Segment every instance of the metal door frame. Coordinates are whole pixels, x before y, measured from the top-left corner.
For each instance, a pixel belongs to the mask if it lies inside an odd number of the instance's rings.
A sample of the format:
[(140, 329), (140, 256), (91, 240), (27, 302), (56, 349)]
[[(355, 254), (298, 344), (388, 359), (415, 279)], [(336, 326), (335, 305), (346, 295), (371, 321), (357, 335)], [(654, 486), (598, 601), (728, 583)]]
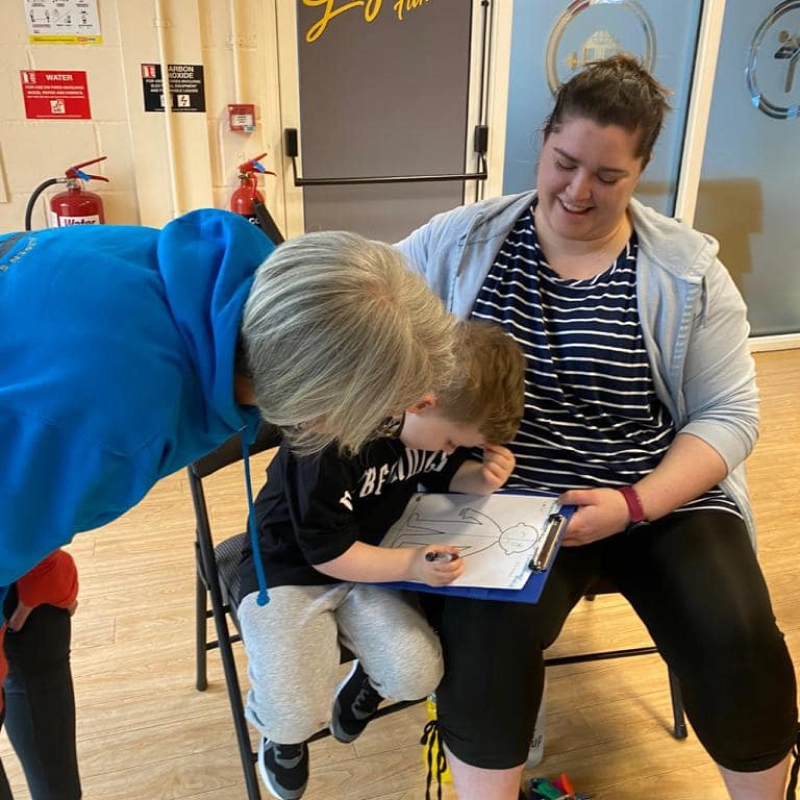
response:
[[(511, 3), (505, 0), (471, 0), (473, 6), (467, 117), (465, 134), (466, 152), (464, 173), (476, 171), (479, 165), (472, 150), (472, 137), (482, 109), (489, 128), (487, 157), (488, 179), (466, 185), (464, 202), (472, 202), (483, 197), (499, 195), (502, 191), (502, 170), (505, 136), (512, 11)], [(299, 70), (297, 40), (297, 0), (270, 0), (277, 44), (278, 81), (280, 101), (280, 129), (300, 128)], [(279, 149), (287, 238), (304, 232), (303, 188), (294, 185), (292, 162), (285, 154), (285, 149), (282, 142)], [(488, 14), (489, 36), (487, 46), (487, 62), (485, 70), (481, 71), (481, 54), (483, 43), (483, 10)], [(302, 151), (297, 159), (302, 172)]]

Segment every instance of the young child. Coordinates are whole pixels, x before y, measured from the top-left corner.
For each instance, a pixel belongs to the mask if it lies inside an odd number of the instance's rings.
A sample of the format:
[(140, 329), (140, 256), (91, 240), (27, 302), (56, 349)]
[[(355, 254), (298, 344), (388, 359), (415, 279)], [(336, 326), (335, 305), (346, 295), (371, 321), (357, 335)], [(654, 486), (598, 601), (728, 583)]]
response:
[[(420, 485), (429, 491), (489, 494), (504, 485), (516, 461), (503, 443), (515, 436), (524, 410), (524, 357), (517, 343), (498, 327), (478, 322), (459, 322), (458, 362), (462, 366), (457, 383), (435, 396), (427, 395), (393, 420), (357, 454), (343, 453), (335, 445), (315, 456), (297, 456), (284, 444), (267, 470), (268, 480), (256, 500), (260, 553), (270, 591), (269, 603), (259, 607), (252, 552), (245, 551), (240, 569), (243, 599), (237, 611), (248, 656), (250, 684), (245, 714), (262, 736), (258, 757), (259, 771), (271, 794), (282, 800), (296, 800), (303, 795), (308, 778), (308, 738), (328, 722), (335, 739), (351, 743), (363, 730), (384, 697), (413, 701), (434, 692), (444, 671), (439, 640), (419, 608), (415, 595), (373, 585), (385, 581), (414, 580), (437, 586), (448, 584), (464, 571), (463, 559), (425, 559), (430, 552), (457, 554), (457, 549), (442, 545), (391, 549), (375, 546), (398, 518)], [(336, 688), (341, 645), (358, 657), (349, 676)], [(483, 447), (483, 460), (475, 460), (467, 448)]]

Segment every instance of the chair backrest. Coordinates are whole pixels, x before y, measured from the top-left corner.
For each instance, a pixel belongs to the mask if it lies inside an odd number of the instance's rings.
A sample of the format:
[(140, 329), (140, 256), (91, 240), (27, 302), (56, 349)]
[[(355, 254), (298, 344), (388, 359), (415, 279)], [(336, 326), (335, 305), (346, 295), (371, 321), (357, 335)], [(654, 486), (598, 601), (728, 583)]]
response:
[(264, 204), (257, 198), (253, 202), (253, 210), (260, 229), (268, 236), (275, 245), (282, 244), (285, 240), (274, 219)]
[[(213, 602), (219, 601), (225, 613), (233, 611), (238, 597), (238, 561), (245, 535), (236, 536), (222, 546), (217, 546), (213, 537), (203, 481), (207, 477), (224, 468), (243, 459), (242, 438), (237, 435), (228, 440), (215, 450), (189, 465), (187, 469), (196, 522), (196, 544), (198, 552), (200, 571)], [(254, 455), (279, 445), (282, 437), (279, 429), (268, 423), (262, 423), (254, 442), (248, 449), (249, 455)], [(242, 521), (246, 516), (246, 507), (242, 505)], [(222, 548), (215, 557), (215, 547)], [(217, 599), (215, 595), (218, 589), (221, 596)]]
[[(215, 450), (192, 463), (188, 468), (191, 477), (202, 479), (225, 467), (242, 459), (243, 455), (241, 437), (237, 435), (232, 437)], [(271, 448), (278, 446), (282, 440), (280, 429), (270, 423), (262, 422), (259, 428), (255, 441), (248, 449), (250, 455), (254, 455)]]

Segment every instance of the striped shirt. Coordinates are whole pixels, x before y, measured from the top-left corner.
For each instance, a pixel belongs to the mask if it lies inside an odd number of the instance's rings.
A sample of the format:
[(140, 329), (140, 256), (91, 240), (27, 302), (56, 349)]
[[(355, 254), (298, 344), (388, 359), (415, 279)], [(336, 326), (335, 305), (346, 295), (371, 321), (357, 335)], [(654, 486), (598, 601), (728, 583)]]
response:
[[(475, 304), (471, 317), (499, 324), (522, 345), (527, 359), (525, 416), (512, 448), (518, 463), (507, 487), (559, 493), (572, 488), (621, 486), (634, 483), (658, 465), (676, 435), (670, 414), (656, 395), (640, 323), (636, 297), (636, 265), (638, 246), (635, 231), (613, 264), (601, 274), (585, 280), (562, 279), (549, 266), (539, 244), (531, 208), (527, 210), (509, 234), (485, 280)], [(734, 503), (716, 488), (680, 509), (722, 509), (738, 513)]]

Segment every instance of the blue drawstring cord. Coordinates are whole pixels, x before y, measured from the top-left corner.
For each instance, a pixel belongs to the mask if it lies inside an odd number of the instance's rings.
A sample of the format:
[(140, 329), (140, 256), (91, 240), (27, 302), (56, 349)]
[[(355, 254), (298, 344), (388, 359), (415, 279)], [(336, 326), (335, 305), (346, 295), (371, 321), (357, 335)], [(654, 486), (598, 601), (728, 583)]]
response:
[(257, 603), (260, 607), (266, 605), (269, 601), (268, 589), (263, 564), (260, 553), (252, 490), (249, 460), (249, 448), (244, 436), (241, 436), (248, 508), (248, 528), (253, 554), (253, 560), (259, 589)]

